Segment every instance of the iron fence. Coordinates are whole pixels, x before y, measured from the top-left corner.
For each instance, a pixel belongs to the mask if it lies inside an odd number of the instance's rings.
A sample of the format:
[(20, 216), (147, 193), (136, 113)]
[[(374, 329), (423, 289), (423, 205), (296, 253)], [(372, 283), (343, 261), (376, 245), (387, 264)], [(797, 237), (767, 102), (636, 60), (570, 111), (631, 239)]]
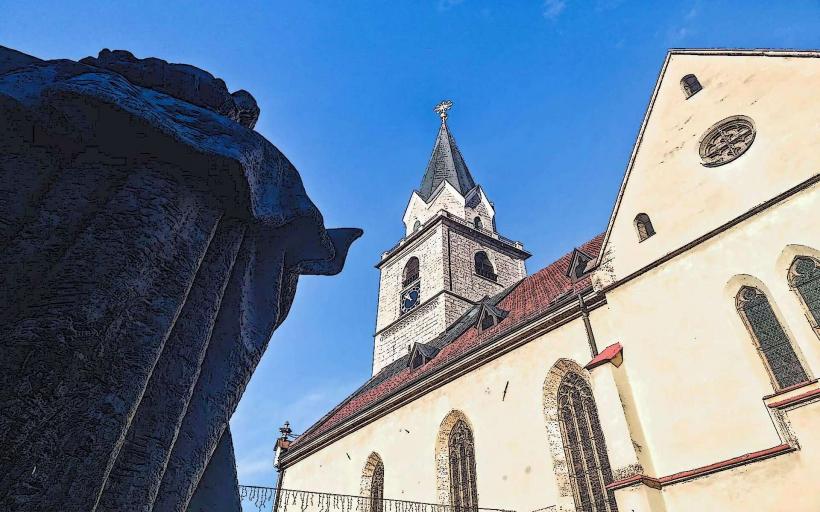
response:
[(510, 510), (483, 507), (475, 508), (454, 507), (454, 506), (394, 499), (371, 499), (371, 497), (286, 489), (279, 490), (278, 501), (276, 496), (277, 492), (275, 488), (256, 486), (240, 485), (239, 488), (244, 512), (254, 511), (259, 512), (515, 512)]

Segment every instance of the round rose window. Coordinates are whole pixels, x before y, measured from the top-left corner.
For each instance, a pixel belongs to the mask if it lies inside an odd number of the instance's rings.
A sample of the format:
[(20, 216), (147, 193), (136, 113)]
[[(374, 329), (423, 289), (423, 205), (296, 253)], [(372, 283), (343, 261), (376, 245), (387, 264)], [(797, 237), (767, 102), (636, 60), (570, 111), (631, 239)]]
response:
[(721, 121), (715, 125), (701, 138), (700, 147), (700, 155), (703, 165), (709, 167), (719, 166), (731, 162), (746, 152), (751, 145), (755, 137), (755, 129), (751, 119), (745, 116), (732, 116)]

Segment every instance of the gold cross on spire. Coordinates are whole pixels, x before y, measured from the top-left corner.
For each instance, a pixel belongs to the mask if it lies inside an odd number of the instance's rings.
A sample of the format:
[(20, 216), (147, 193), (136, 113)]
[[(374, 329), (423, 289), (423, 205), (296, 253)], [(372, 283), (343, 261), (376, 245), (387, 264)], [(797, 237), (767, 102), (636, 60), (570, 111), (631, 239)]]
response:
[(439, 115), (443, 123), (447, 119), (448, 115), (447, 116), (447, 111), (453, 106), (453, 102), (449, 100), (443, 100), (438, 104), (434, 107), (434, 111)]

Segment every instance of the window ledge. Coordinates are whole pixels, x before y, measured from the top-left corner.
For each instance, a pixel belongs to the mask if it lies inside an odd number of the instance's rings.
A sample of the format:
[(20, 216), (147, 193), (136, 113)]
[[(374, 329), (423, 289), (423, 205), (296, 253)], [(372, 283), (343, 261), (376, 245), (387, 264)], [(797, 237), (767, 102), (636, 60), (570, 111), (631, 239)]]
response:
[(475, 272), (474, 271), (474, 276), (478, 277), (482, 279), (498, 285), (500, 285), (498, 282), (497, 277), (497, 275), (495, 280), (489, 278), (481, 275)]
[(781, 409), (806, 402), (820, 397), (820, 383), (815, 379), (780, 391), (780, 392), (764, 397), (764, 401), (768, 408)]

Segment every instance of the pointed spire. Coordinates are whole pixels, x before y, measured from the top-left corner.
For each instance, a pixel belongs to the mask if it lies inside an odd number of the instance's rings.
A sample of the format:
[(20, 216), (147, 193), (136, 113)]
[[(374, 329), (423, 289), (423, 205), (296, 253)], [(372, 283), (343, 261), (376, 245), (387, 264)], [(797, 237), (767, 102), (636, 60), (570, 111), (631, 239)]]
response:
[(423, 200), (428, 201), (433, 193), (441, 183), (446, 180), (463, 195), (476, 186), (475, 182), (446, 124), (447, 112), (453, 105), (452, 101), (444, 100), (433, 109), (441, 118), (441, 124), (429, 163), (419, 189), (419, 193)]

